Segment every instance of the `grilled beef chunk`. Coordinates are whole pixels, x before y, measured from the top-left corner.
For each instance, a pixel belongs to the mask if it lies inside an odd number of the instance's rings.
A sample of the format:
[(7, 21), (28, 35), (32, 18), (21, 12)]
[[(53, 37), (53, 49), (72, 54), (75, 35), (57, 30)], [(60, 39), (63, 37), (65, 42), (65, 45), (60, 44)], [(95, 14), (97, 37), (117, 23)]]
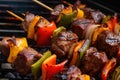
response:
[(31, 21), (34, 19), (35, 15), (31, 13), (27, 12), (24, 20), (22, 23), (22, 28), (25, 29), (23, 30), (27, 32), (28, 31), (28, 27), (29, 27)]
[(85, 30), (88, 25), (93, 23), (93, 20), (87, 19), (80, 19), (76, 20), (72, 23), (71, 28), (71, 30), (75, 33), (76, 33), (79, 38), (79, 39), (83, 39), (85, 35)]
[(62, 57), (61, 58), (66, 56), (68, 53), (71, 47), (74, 43), (78, 42), (78, 36), (74, 33), (70, 31), (66, 31), (68, 32), (63, 32), (59, 33), (55, 40), (53, 41), (52, 46), (51, 48), (53, 53), (55, 53), (58, 57)]
[(76, 80), (80, 80), (78, 77), (78, 75), (81, 75), (81, 73), (80, 69), (73, 65), (68, 68), (64, 68), (64, 70), (63, 70), (57, 74), (53, 76), (52, 80), (74, 80), (72, 79)]
[(2, 54), (8, 57), (10, 52), (10, 48), (8, 44), (8, 39), (9, 41), (10, 37), (4, 37), (0, 43), (0, 52), (2, 52)]
[(19, 53), (14, 63), (13, 62), (14, 67), (16, 70), (18, 72), (24, 75), (30, 72), (31, 68), (31, 65), (38, 59), (43, 55), (40, 54), (35, 50), (29, 47), (27, 47), (25, 48), (21, 51)]
[(57, 5), (51, 13), (51, 20), (56, 21), (57, 20), (60, 13), (64, 7), (64, 5), (62, 4), (58, 4), (60, 5)]
[(98, 35), (95, 45), (97, 48), (98, 49), (102, 51), (105, 51), (106, 53), (109, 57), (114, 57), (112, 56), (116, 57), (119, 50), (120, 44), (120, 36), (113, 33), (109, 31), (103, 31), (102, 33)]
[(86, 52), (84, 57), (83, 58), (81, 69), (83, 73), (90, 74), (88, 75), (93, 76), (97, 75), (97, 74), (108, 60), (107, 55), (103, 52), (98, 52), (96, 48), (94, 47), (90, 47), (92, 48), (89, 48)]
[(101, 21), (105, 16), (103, 13), (97, 10), (94, 10), (90, 8), (83, 8), (83, 10), (85, 13), (85, 17), (89, 19), (93, 19), (95, 23), (100, 23)]

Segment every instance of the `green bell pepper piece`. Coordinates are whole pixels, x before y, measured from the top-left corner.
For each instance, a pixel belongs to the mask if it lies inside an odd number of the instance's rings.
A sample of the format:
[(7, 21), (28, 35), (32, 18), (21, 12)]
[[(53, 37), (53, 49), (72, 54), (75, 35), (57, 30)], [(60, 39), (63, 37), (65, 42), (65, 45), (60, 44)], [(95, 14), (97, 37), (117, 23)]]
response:
[(102, 24), (106, 23), (111, 17), (109, 14), (108, 16), (107, 16), (102, 20)]
[(120, 66), (118, 66), (114, 71), (112, 76), (112, 80), (119, 80), (120, 78)]
[(54, 40), (58, 35), (60, 32), (65, 31), (66, 31), (66, 28), (62, 26), (60, 27), (58, 27), (58, 28), (54, 30), (52, 37), (52, 41), (54, 41)]
[(86, 39), (82, 46), (78, 51), (80, 53), (77, 59), (76, 67), (77, 65), (79, 67), (80, 66), (80, 62), (82, 59), (84, 55), (86, 50), (89, 48), (90, 44), (90, 40), (88, 39)]
[(58, 25), (58, 27), (61, 26), (63, 26), (67, 28), (70, 24), (70, 22), (71, 24), (77, 15), (77, 11), (73, 11), (72, 13), (64, 14), (62, 13), (61, 19)]
[(48, 50), (48, 52), (47, 50), (44, 54), (43, 52), (43, 56), (35, 63), (31, 66), (31, 70), (33, 75), (36, 80), (37, 77), (37, 75), (38, 77), (40, 73), (40, 69), (43, 62), (45, 60), (49, 57), (50, 57), (52, 53), (50, 53), (52, 52)]

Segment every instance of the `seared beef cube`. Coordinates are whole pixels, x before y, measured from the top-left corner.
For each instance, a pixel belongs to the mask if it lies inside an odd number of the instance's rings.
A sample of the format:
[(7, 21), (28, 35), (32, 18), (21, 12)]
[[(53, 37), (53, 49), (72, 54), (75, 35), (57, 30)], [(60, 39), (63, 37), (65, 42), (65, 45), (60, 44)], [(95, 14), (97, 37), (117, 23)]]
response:
[(25, 48), (21, 51), (19, 53), (14, 63), (13, 62), (14, 67), (16, 70), (18, 72), (24, 75), (30, 72), (31, 70), (31, 65), (38, 59), (43, 55), (40, 54), (35, 50), (29, 47), (28, 47), (26, 48)]
[(73, 65), (68, 68), (64, 68), (64, 70), (63, 70), (57, 74), (53, 76), (52, 80), (70, 80), (74, 79), (75, 80), (79, 80), (77, 79), (79, 74), (80, 76), (81, 74), (81, 73), (80, 69)]
[(61, 58), (66, 56), (68, 53), (71, 47), (74, 43), (78, 42), (78, 36), (74, 33), (70, 31), (66, 31), (68, 32), (63, 32), (59, 33), (55, 40), (53, 41), (52, 46), (51, 48), (53, 53), (55, 53), (58, 57), (62, 57)]
[(83, 58), (81, 69), (83, 73), (90, 74), (88, 75), (93, 76), (97, 75), (97, 73), (101, 70), (104, 65), (108, 60), (107, 55), (106, 56), (105, 52), (98, 52), (96, 48), (94, 47), (90, 47), (92, 48), (89, 48), (86, 52), (84, 57)]
[(95, 23), (100, 23), (101, 21), (105, 16), (101, 11), (90, 9), (92, 8), (84, 8), (83, 10), (85, 13), (85, 17), (89, 19), (93, 19)]
[(83, 39), (85, 36), (85, 30), (88, 25), (93, 23), (93, 20), (87, 19), (77, 19), (79, 20), (75, 20), (72, 24), (71, 26), (71, 30), (75, 33), (76, 33), (79, 38), (79, 39)]
[(51, 20), (56, 21), (57, 20), (60, 13), (64, 7), (64, 5), (62, 4), (58, 4), (60, 5), (57, 5), (51, 13)]
[(30, 24), (33, 19), (34, 19), (35, 15), (31, 13), (27, 12), (25, 16), (25, 18), (23, 22), (22, 23), (22, 28), (25, 29), (23, 30), (27, 32)]
[(115, 34), (110, 31), (103, 31), (102, 33), (98, 35), (95, 45), (97, 48), (98, 49), (102, 51), (105, 51), (108, 56), (111, 57), (116, 57), (119, 50), (120, 44), (120, 36)]
[(93, 19), (95, 22), (96, 23), (100, 23), (101, 21), (105, 16), (102, 12), (98, 11), (93, 11), (95, 12), (91, 12), (91, 15)]
[(9, 41), (10, 37), (4, 37), (0, 43), (0, 52), (4, 55), (8, 57), (10, 52), (10, 48), (8, 44), (8, 39)]

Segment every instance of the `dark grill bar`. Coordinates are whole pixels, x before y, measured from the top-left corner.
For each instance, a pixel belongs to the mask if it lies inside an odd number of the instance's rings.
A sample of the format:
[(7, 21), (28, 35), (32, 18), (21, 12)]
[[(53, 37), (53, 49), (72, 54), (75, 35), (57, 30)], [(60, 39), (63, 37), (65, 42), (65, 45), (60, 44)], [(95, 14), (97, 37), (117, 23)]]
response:
[[(25, 37), (26, 35), (26, 34), (22, 28), (21, 27), (21, 21), (7, 13), (6, 14), (6, 10), (9, 10), (24, 18), (24, 16), (20, 13), (25, 13), (26, 11), (30, 11), (32, 13), (43, 16), (46, 18), (48, 18), (50, 13), (48, 10), (42, 7), (35, 3), (31, 0), (0, 0), (0, 41), (1, 41), (3, 37), (11, 36), (20, 37)], [(16, 72), (9, 63), (6, 62), (7, 58), (1, 54), (1, 51), (0, 54), (0, 80), (31, 80), (32, 78), (31, 79), (31, 74), (29, 74), (25, 76), (23, 76)], [(49, 6), (53, 7), (57, 4), (61, 3), (60, 0), (41, 0), (41, 1)]]

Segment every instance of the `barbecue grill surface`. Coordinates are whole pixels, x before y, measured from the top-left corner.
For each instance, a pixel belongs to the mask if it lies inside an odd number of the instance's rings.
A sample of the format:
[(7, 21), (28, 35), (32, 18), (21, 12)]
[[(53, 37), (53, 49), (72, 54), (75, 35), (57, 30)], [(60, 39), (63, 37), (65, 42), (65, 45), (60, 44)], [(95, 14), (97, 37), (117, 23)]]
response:
[[(3, 37), (13, 36), (18, 37), (25, 37), (26, 35), (26, 34), (20, 26), (21, 26), (21, 21), (17, 19), (10, 15), (11, 14), (6, 13), (6, 10), (8, 10), (12, 11), (22, 17), (25, 17), (20, 13), (26, 13), (24, 12), (28, 11), (35, 14), (40, 15), (46, 18), (49, 18), (50, 14), (50, 12), (46, 9), (33, 2), (31, 1), (33, 0), (0, 0), (0, 39), (1, 41)], [(6, 57), (4, 56), (0, 53), (0, 80), (3, 79), (16, 80), (20, 79), (25, 80), (30, 80), (31, 78), (31, 74), (29, 74), (25, 76), (23, 76), (16, 72), (15, 71), (11, 66), (13, 66), (8, 63), (7, 64)], [(98, 9), (107, 14), (112, 13), (110, 14), (114, 14), (114, 12), (117, 12), (117, 10), (113, 10), (115, 9), (109, 7), (105, 7), (106, 4), (104, 4), (98, 1), (95, 2), (94, 0), (84, 0), (84, 4), (85, 3), (89, 6), (93, 8), (94, 8)], [(56, 5), (62, 2), (60, 1), (62, 0), (41, 0), (41, 2), (42, 2), (53, 8)], [(30, 41), (29, 44), (33, 45), (34, 43)], [(71, 3), (75, 2), (73, 1), (75, 0), (70, 0)], [(118, 14), (119, 14), (120, 9), (119, 11), (118, 9)]]

